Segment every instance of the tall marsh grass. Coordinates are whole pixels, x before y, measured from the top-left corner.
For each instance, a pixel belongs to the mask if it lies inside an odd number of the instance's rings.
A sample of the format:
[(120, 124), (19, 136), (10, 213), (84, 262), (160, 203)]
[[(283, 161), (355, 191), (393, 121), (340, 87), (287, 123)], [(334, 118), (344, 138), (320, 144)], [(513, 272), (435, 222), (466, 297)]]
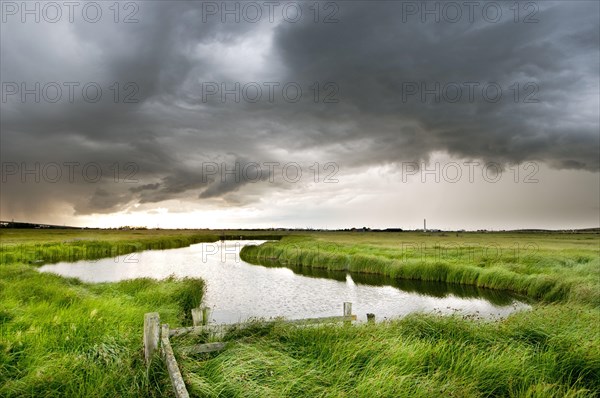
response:
[(201, 301), (204, 287), (202, 280), (171, 278), (160, 282), (152, 279), (139, 279), (110, 284), (89, 285), (76, 280), (38, 272), (28, 265), (4, 265), (0, 269), (0, 397), (13, 397), (140, 396), (168, 396), (170, 392), (168, 377), (158, 360), (148, 373), (143, 362), (142, 343), (143, 313), (158, 311), (165, 322), (180, 326), (190, 306)]
[(118, 240), (112, 241), (90, 240), (69, 240), (61, 242), (3, 243), (0, 247), (0, 263), (12, 263), (19, 262), (36, 265), (63, 261), (94, 260), (107, 257), (113, 257), (145, 250), (161, 250), (184, 247), (203, 242), (213, 242), (218, 239), (216, 235), (193, 235), (186, 236), (162, 238), (146, 237), (136, 241)]
[(197, 279), (181, 279), (171, 278), (161, 281), (146, 278), (123, 281), (118, 283), (86, 284), (77, 279), (39, 272), (28, 263), (63, 261), (100, 256), (104, 253), (111, 255), (151, 248), (178, 247), (210, 238), (207, 234), (197, 237), (148, 237), (138, 242), (133, 235), (121, 235), (130, 242), (86, 240), (67, 242), (40, 243), (39, 236), (57, 237), (45, 233), (16, 231), (28, 238), (10, 242), (10, 246), (3, 240), (0, 267), (0, 397), (76, 397), (80, 396), (107, 397), (171, 396), (172, 392), (167, 374), (160, 361), (154, 361), (150, 370), (146, 370), (142, 351), (143, 317), (146, 312), (159, 312), (163, 321), (175, 325), (188, 324), (189, 310), (201, 302), (204, 291), (204, 281)]
[(239, 333), (224, 352), (218, 354), (190, 355), (178, 352), (184, 377), (193, 396), (202, 397), (448, 397), (593, 397), (600, 393), (599, 331), (596, 326), (600, 320), (598, 312), (582, 306), (571, 307), (574, 313), (566, 313), (558, 306), (540, 306), (531, 312), (516, 314), (501, 322), (468, 321), (457, 317), (440, 317), (425, 315), (413, 315), (390, 323), (300, 328), (282, 324), (266, 327), (262, 334), (253, 328), (245, 337)]
[[(421, 234), (388, 234), (312, 233), (243, 249), (242, 256), (249, 261), (385, 275), (402, 280), (428, 280), (509, 290), (547, 301), (535, 304), (531, 311), (512, 314), (506, 319), (493, 322), (422, 314), (384, 323), (299, 328), (277, 323), (268, 327), (259, 325), (225, 336), (229, 346), (222, 352), (187, 356), (181, 349), (185, 344), (205, 342), (201, 337), (172, 341), (190, 395), (197, 397), (596, 397), (600, 396), (600, 250), (598, 234), (554, 235), (465, 234), (461, 236), (429, 236)], [(143, 363), (142, 342), (143, 313), (158, 311), (162, 321), (174, 327), (189, 323), (190, 308), (200, 305), (205, 286), (202, 280), (171, 278), (161, 281), (144, 278), (113, 283), (92, 284), (37, 271), (32, 265), (48, 262), (90, 259), (148, 249), (163, 249), (218, 239), (221, 234), (214, 231), (0, 231), (0, 397), (169, 397), (174, 395), (162, 361), (154, 361), (148, 371)]]
[(398, 234), (396, 242), (388, 241), (386, 245), (374, 245), (343, 235), (341, 239), (335, 235), (291, 237), (284, 237), (281, 241), (265, 243), (259, 246), (247, 246), (242, 249), (241, 258), (249, 262), (288, 265), (298, 267), (310, 267), (338, 271), (380, 274), (399, 279), (419, 280), (469, 285), (515, 292), (535, 299), (554, 302), (572, 299), (600, 306), (600, 235), (591, 233), (591, 238), (565, 234), (547, 242), (536, 242), (536, 235), (526, 236), (513, 236), (512, 240), (503, 234), (479, 234), (476, 241), (466, 238), (459, 244), (455, 241), (443, 242), (444, 238)]

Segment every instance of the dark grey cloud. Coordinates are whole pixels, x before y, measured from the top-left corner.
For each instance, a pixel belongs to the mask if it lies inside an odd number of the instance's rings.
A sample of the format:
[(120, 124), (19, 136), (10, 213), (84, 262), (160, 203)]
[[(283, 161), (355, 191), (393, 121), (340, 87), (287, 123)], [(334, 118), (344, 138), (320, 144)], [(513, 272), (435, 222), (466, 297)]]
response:
[[(70, 82), (95, 83), (103, 88), (102, 100), (91, 104), (76, 94), (75, 101), (37, 102), (12, 96), (2, 105), (0, 148), (3, 163), (96, 163), (102, 166), (104, 176), (93, 184), (80, 176), (75, 181), (29, 184), (11, 175), (2, 184), (2, 213), (17, 217), (50, 212), (54, 205), (71, 206), (75, 214), (108, 213), (172, 199), (199, 202), (221, 197), (242, 204), (257, 200), (255, 189), (285, 189), (286, 180), (268, 183), (266, 174), (256, 184), (244, 177), (223, 180), (206, 175), (203, 163), (229, 164), (256, 162), (338, 162), (347, 170), (426, 159), (434, 152), (445, 152), (458, 157), (510, 164), (534, 160), (558, 169), (579, 169), (597, 172), (600, 166), (600, 143), (598, 111), (599, 27), (597, 2), (536, 2), (538, 23), (522, 23), (528, 2), (520, 2), (520, 21), (516, 24), (507, 3), (500, 3), (504, 15), (496, 24), (483, 19), (480, 9), (489, 2), (481, 2), (472, 22), (464, 15), (457, 23), (420, 21), (419, 15), (406, 15), (406, 3), (421, 6), (422, 2), (339, 1), (336, 24), (315, 23), (306, 2), (302, 19), (294, 24), (277, 17), (273, 24), (264, 16), (259, 23), (222, 23), (215, 17), (203, 23), (203, 2), (139, 2), (138, 24), (116, 24), (108, 17), (97, 23), (21, 23), (13, 18), (2, 24), (1, 79), (3, 83)], [(256, 82), (264, 91), (259, 102), (221, 100), (219, 95), (206, 96), (207, 82), (231, 86)], [(455, 102), (420, 97), (421, 84), (431, 88), (438, 84), (449, 89), (460, 85), (463, 96)], [(285, 101), (280, 88), (291, 81), (302, 87), (304, 96), (297, 102)], [(503, 96), (496, 103), (483, 98), (481, 88), (492, 83), (501, 87)], [(127, 164), (136, 164), (133, 181), (121, 181)], [(265, 84), (277, 81), (274, 100), (269, 102)], [(470, 100), (466, 83), (476, 85), (474, 100)], [(114, 82), (119, 82), (119, 102), (114, 103)], [(314, 82), (319, 82), (319, 102), (314, 102)], [(133, 93), (134, 103), (122, 103), (125, 96)], [(115, 181), (113, 165), (120, 167), (119, 181)], [(519, 100), (514, 99), (515, 84), (519, 84)], [(328, 93), (337, 103), (323, 103)], [(419, 92), (410, 96), (406, 90), (417, 87)], [(540, 102), (523, 103), (528, 96)]]
[[(382, 120), (389, 128), (377, 125), (377, 121), (369, 120), (371, 128), (348, 130), (344, 140), (356, 140), (372, 136), (374, 141), (382, 138), (391, 151), (380, 153), (380, 160), (401, 160), (406, 153), (422, 154), (435, 150), (447, 151), (458, 156), (475, 157), (504, 162), (545, 161), (557, 167), (573, 167), (598, 170), (599, 127), (597, 114), (585, 114), (578, 106), (595, 107), (598, 99), (598, 5), (591, 3), (542, 4), (536, 24), (516, 24), (510, 19), (496, 24), (488, 23), (425, 24), (401, 22), (402, 1), (385, 5), (354, 2), (344, 8), (343, 21), (334, 26), (305, 24), (301, 27), (282, 25), (277, 36), (279, 50), (289, 68), (289, 77), (303, 73), (313, 76), (323, 76), (337, 82), (343, 89), (343, 107), (352, 107), (357, 120), (368, 120), (369, 116)], [(413, 82), (434, 89), (436, 82), (442, 87), (452, 83), (474, 82), (483, 85), (493, 81), (503, 88), (503, 96), (499, 102), (486, 101), (479, 93), (473, 102), (465, 95), (455, 103), (442, 100), (436, 104), (431, 94), (424, 103), (418, 94), (402, 99), (403, 88)], [(418, 125), (418, 136), (411, 143), (407, 130), (393, 129), (407, 120)], [(534, 83), (527, 92), (539, 91), (532, 97), (539, 99), (540, 103), (523, 103), (523, 85)], [(515, 102), (511, 88), (516, 82), (521, 84), (521, 101)], [(322, 134), (313, 141), (331, 140), (330, 135)]]

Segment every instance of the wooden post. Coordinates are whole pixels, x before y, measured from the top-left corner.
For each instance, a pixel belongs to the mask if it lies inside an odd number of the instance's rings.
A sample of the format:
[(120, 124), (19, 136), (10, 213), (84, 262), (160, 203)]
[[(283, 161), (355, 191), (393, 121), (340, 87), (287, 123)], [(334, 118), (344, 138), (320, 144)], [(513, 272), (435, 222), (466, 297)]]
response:
[(352, 314), (352, 303), (350, 302), (344, 302), (343, 305), (343, 316), (351, 316)]
[(208, 325), (210, 322), (211, 308), (209, 307), (203, 307), (202, 310), (202, 325)]
[(370, 323), (374, 323), (375, 321), (375, 314), (371, 313), (367, 313), (367, 321)]
[(193, 324), (194, 327), (199, 326), (204, 323), (203, 322), (203, 310), (200, 308), (193, 308), (191, 311), (192, 316)]
[[(351, 316), (352, 314), (352, 303), (350, 302), (344, 302), (343, 305), (343, 316)], [(351, 321), (346, 321), (345, 324), (351, 324)]]
[(169, 336), (169, 324), (163, 324), (162, 326), (161, 345), (163, 358), (169, 374), (176, 398), (190, 398), (184, 382), (170, 343)]
[(146, 313), (144, 316), (144, 329), (143, 333), (144, 343), (144, 356), (146, 364), (149, 365), (154, 352), (158, 347), (159, 340), (160, 336), (160, 318), (158, 312), (153, 312), (151, 313)]

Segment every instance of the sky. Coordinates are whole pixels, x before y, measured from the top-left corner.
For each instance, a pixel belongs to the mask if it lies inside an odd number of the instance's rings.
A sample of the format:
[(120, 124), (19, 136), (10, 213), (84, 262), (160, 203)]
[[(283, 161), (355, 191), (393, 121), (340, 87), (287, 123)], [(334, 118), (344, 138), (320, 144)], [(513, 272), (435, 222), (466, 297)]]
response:
[(581, 228), (600, 227), (600, 8), (598, 1), (476, 1), (472, 2), (416, 1), (256, 1), (15, 2), (2, 0), (0, 34), (0, 154), (1, 160), (0, 219), (93, 227), (141, 226), (167, 228), (422, 228), (424, 218), (429, 228), (452, 229)]

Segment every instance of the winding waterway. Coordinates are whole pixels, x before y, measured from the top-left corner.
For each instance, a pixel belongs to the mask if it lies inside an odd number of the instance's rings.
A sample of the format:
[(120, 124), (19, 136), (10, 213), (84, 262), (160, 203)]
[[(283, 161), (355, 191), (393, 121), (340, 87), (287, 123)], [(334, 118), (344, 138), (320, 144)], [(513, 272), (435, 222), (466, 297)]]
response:
[(205, 280), (207, 286), (203, 304), (212, 307), (212, 320), (218, 323), (232, 323), (256, 317), (267, 318), (282, 316), (290, 319), (342, 315), (342, 302), (353, 302), (353, 313), (358, 314), (358, 319), (364, 321), (367, 313), (375, 314), (377, 320), (401, 317), (414, 312), (458, 313), (467, 316), (487, 318), (505, 317), (512, 312), (531, 308), (523, 299), (508, 293), (455, 285), (409, 281), (397, 281), (386, 277), (309, 269), (296, 269), (255, 265), (242, 261), (239, 256), (240, 248), (248, 244), (259, 244), (264, 241), (226, 241), (211, 243), (202, 243), (179, 249), (147, 251), (92, 261), (64, 262), (42, 266), (39, 271), (75, 277), (87, 282), (113, 282), (128, 279), (146, 277), (161, 279), (173, 275), (180, 277), (199, 277)]

